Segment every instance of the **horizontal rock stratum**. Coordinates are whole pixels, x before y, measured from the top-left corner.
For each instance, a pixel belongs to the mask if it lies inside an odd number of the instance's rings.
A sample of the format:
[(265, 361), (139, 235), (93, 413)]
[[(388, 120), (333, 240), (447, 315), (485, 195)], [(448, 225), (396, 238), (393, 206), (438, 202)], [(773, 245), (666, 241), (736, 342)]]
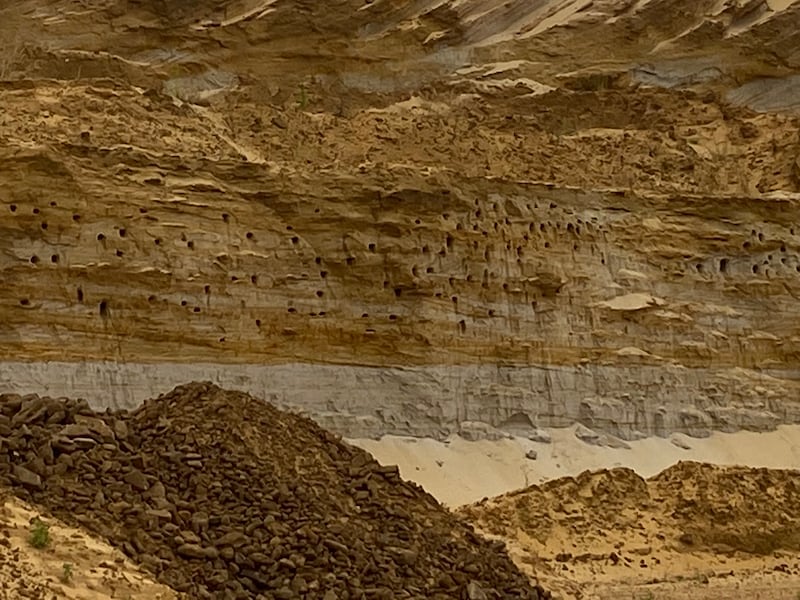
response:
[[(446, 435), (467, 422), (560, 426), (576, 421), (626, 438), (679, 431), (701, 436), (713, 429), (764, 429), (799, 420), (798, 383), (800, 265), (797, 118), (787, 113), (751, 113), (727, 93), (746, 80), (789, 77), (797, 68), (798, 5), (744, 14), (698, 4), (691, 12), (659, 0), (618, 13), (603, 5), (590, 13), (562, 11), (564, 2), (495, 4), (485, 15), (473, 3), (313, 6), (293, 2), (199, 3), (190, 10), (170, 2), (113, 2), (77, 15), (43, 0), (3, 9), (20, 35), (3, 40), (9, 58), (0, 67), (0, 140), (0, 360), (2, 390), (86, 396), (96, 406), (130, 407), (185, 380), (210, 379), (307, 410), (322, 423), (348, 435)], [(602, 66), (587, 40), (617, 40)]]

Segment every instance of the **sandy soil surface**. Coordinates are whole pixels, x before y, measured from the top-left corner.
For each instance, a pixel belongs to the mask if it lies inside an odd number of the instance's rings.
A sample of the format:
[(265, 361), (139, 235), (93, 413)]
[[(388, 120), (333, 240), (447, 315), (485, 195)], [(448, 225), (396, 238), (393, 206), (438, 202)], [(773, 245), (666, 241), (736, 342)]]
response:
[[(182, 597), (165, 586), (156, 583), (128, 560), (118, 550), (80, 530), (66, 525), (56, 519), (46, 516), (23, 502), (8, 495), (0, 500), (0, 597), (8, 599), (35, 599), (102, 600), (116, 598), (131, 600), (175, 600)], [(31, 546), (31, 536), (36, 526), (36, 518), (46, 524), (50, 542), (43, 549)]]
[(565, 598), (737, 598), (796, 599), (800, 593), (800, 547), (798, 471), (790, 471), (729, 467), (683, 462), (645, 481), (628, 469), (600, 470), (537, 485), (459, 510), (485, 533), (506, 540), (517, 563)]
[[(591, 445), (575, 437), (577, 427), (547, 430), (551, 443), (534, 442), (524, 438), (489, 441), (468, 441), (456, 436), (444, 442), (427, 439), (386, 436), (379, 440), (359, 439), (351, 442), (369, 451), (382, 463), (399, 465), (402, 476), (420, 484), (444, 504), (455, 507), (545, 481), (603, 468), (627, 467), (644, 477), (649, 477), (682, 460), (694, 460), (713, 464), (792, 469), (800, 467), (800, 426), (779, 426), (776, 431), (762, 433), (748, 432), (726, 433), (715, 432), (708, 438), (694, 438), (675, 433), (670, 439), (652, 438), (625, 443), (629, 448), (615, 448)], [(530, 450), (537, 452), (535, 461), (525, 457)]]

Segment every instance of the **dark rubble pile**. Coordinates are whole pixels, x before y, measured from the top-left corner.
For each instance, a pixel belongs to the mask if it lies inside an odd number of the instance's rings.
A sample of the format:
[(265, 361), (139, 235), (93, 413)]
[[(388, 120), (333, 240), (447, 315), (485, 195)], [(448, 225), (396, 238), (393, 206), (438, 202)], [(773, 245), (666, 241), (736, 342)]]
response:
[(286, 413), (243, 393), (224, 391), (208, 383), (183, 385), (131, 412), (94, 413), (84, 401), (0, 395), (0, 484), (11, 486), (17, 495), (107, 539), (156, 575), (158, 580), (194, 598), (260, 598), (341, 600), (410, 598), (547, 598), (515, 568), (500, 544), (484, 540), (419, 487), (401, 480), (395, 467), (380, 466), (368, 453), (348, 445), (304, 417)]

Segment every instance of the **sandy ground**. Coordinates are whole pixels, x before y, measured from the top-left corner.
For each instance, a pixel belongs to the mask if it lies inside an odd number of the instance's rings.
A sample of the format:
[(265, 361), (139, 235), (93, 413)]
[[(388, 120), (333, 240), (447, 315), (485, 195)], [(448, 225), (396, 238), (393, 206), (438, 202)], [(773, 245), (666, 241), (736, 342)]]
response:
[[(16, 499), (5, 498), (0, 509), (0, 599), (33, 599), (102, 600), (116, 598), (128, 600), (175, 600), (180, 597), (171, 590), (153, 581), (116, 550), (82, 531), (65, 525), (57, 520), (45, 516)], [(34, 548), (30, 542), (33, 520), (38, 517), (49, 526), (49, 543), (42, 549)]]
[[(495, 441), (467, 441), (456, 436), (445, 442), (432, 440), (387, 436), (379, 440), (360, 439), (349, 441), (371, 452), (381, 463), (399, 465), (402, 476), (418, 483), (448, 507), (455, 507), (545, 481), (601, 468), (628, 467), (643, 477), (649, 477), (684, 459), (714, 464), (777, 468), (800, 468), (800, 425), (785, 425), (772, 432), (713, 433), (710, 437), (701, 439), (675, 434), (672, 439), (651, 438), (627, 443), (631, 448), (613, 448), (590, 445), (575, 437), (575, 427), (547, 430), (553, 439), (551, 444), (533, 442), (523, 438)], [(536, 450), (537, 460), (525, 458), (528, 450)], [(689, 449), (680, 448), (673, 440)]]
[(552, 481), (462, 508), (459, 512), (486, 534), (504, 540), (517, 564), (563, 598), (664, 598), (751, 598), (795, 600), (800, 592), (800, 537), (798, 533), (800, 502), (797, 471), (715, 466), (684, 461), (645, 481), (629, 469), (600, 470)]
[[(733, 474), (707, 466), (673, 467), (671, 477), (661, 472), (681, 461), (787, 469), (800, 469), (800, 426), (782, 426), (772, 432), (715, 433), (703, 440), (675, 434), (671, 439), (652, 438), (627, 443), (630, 448), (611, 448), (587, 444), (576, 437), (577, 427), (548, 430), (552, 443), (537, 443), (524, 438), (470, 442), (456, 436), (447, 441), (386, 437), (381, 440), (350, 440), (374, 454), (380, 462), (399, 464), (402, 476), (417, 482), (443, 502), (453, 508), (530, 486), (532, 491), (490, 500), (461, 510), (486, 535), (504, 540), (516, 563), (560, 598), (653, 600), (726, 599), (797, 600), (800, 596), (800, 555), (795, 547), (778, 547), (763, 553), (746, 552), (748, 535), (775, 527), (793, 531), (795, 515), (782, 513), (774, 497), (795, 500), (793, 476), (744, 470)], [(722, 525), (740, 524), (733, 528), (738, 548), (718, 544), (689, 546), (679, 541), (683, 533), (695, 525), (707, 532), (717, 531)], [(584, 471), (627, 467), (643, 478), (665, 479), (673, 485), (647, 483), (618, 470), (592, 475)], [(767, 498), (749, 507), (746, 502), (766, 490)], [(759, 477), (776, 477), (777, 484), (764, 484)], [(530, 498), (528, 507), (518, 504), (520, 496)], [(536, 459), (525, 458), (530, 449), (536, 451)]]

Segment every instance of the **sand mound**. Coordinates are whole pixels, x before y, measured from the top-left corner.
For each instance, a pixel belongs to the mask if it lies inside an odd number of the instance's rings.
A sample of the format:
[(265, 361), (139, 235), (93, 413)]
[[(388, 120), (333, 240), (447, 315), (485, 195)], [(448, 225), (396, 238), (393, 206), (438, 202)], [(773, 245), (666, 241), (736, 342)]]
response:
[(1, 476), (19, 496), (45, 507), (66, 521), (82, 523), (88, 530), (105, 537), (169, 585), (196, 598), (323, 598), (327, 600), (373, 598), (538, 598), (546, 595), (517, 570), (499, 545), (480, 538), (417, 486), (401, 481), (396, 467), (382, 467), (364, 451), (347, 445), (303, 417), (284, 413), (243, 393), (227, 392), (209, 384), (190, 384), (149, 402), (132, 413), (96, 414), (83, 402), (7, 395), (0, 397)]
[[(70, 600), (101, 600), (113, 598), (126, 598), (130, 600), (172, 600), (180, 596), (167, 587), (156, 583), (124, 557), (121, 552), (83, 532), (50, 517), (42, 517), (36, 510), (12, 497), (2, 499), (0, 511), (0, 597), (10, 599), (50, 600), (56, 598)], [(31, 538), (38, 519), (46, 529), (46, 546), (32, 547)]]
[(553, 574), (562, 574), (575, 581), (655, 585), (686, 580), (708, 582), (710, 578), (731, 578), (737, 575), (736, 581), (778, 589), (780, 582), (766, 584), (762, 577), (793, 577), (795, 587), (800, 568), (800, 471), (715, 466), (691, 462), (681, 462), (646, 480), (625, 468), (587, 472), (537, 485), (462, 508), (459, 512), (489, 534), (508, 540), (516, 561)]

